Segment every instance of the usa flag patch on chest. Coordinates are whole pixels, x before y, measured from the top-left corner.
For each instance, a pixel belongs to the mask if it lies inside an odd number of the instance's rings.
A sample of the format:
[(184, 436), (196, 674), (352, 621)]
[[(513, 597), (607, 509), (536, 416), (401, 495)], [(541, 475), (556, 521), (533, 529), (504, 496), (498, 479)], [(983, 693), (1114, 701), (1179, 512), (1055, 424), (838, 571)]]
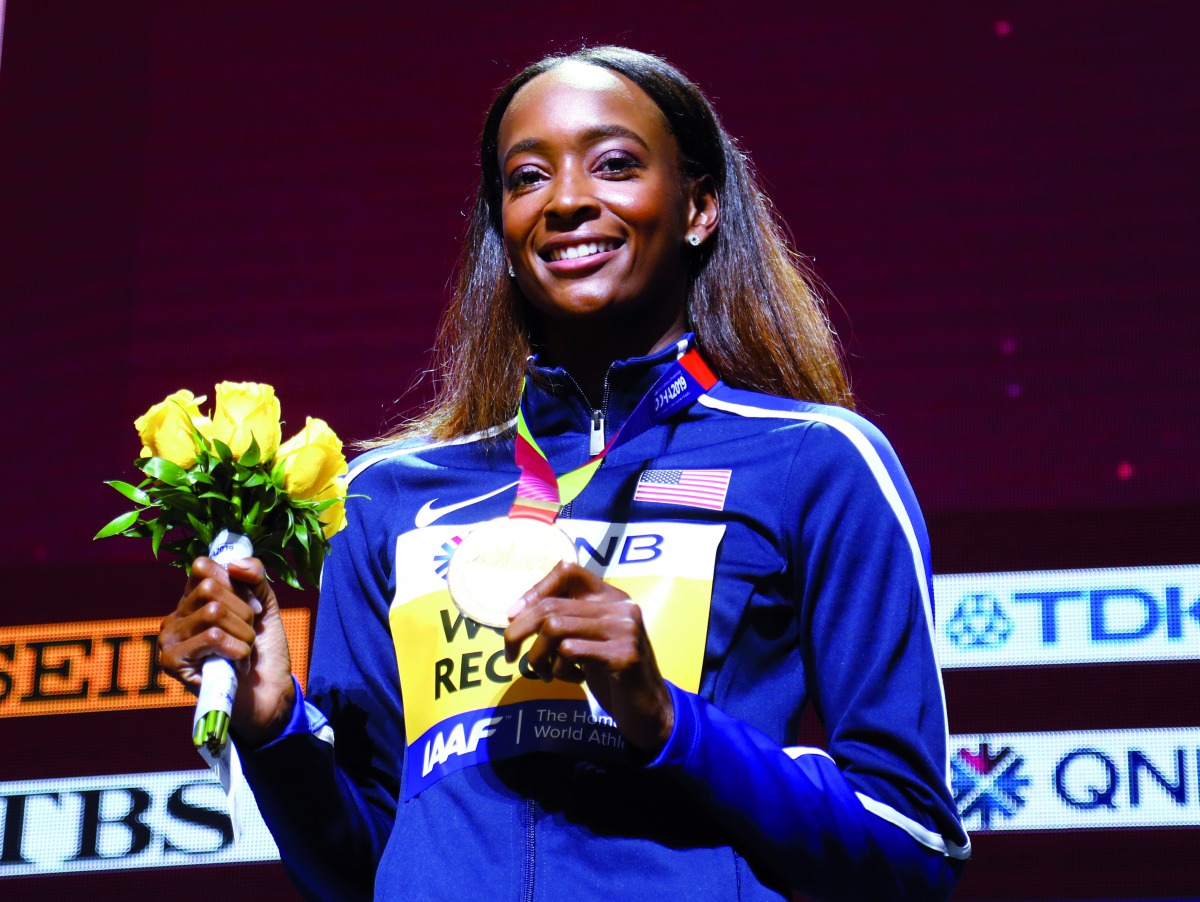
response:
[(706, 469), (702, 470), (682, 469), (649, 469), (641, 473), (634, 494), (634, 501), (681, 505), (714, 510), (723, 510), (732, 471), (727, 469)]

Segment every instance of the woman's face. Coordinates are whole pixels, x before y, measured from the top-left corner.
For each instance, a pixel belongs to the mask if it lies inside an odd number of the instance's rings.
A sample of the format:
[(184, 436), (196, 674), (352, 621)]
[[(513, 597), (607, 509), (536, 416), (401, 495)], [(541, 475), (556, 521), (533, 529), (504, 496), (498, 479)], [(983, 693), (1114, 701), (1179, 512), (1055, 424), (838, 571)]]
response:
[(525, 297), (551, 321), (623, 320), (633, 314), (662, 314), (673, 308), (681, 322), (688, 277), (685, 237), (697, 216), (693, 186), (681, 177), (678, 147), (654, 101), (628, 79), (602, 67), (571, 61), (534, 78), (515, 95), (501, 122), (498, 135), (502, 196), (502, 223), (505, 248)]

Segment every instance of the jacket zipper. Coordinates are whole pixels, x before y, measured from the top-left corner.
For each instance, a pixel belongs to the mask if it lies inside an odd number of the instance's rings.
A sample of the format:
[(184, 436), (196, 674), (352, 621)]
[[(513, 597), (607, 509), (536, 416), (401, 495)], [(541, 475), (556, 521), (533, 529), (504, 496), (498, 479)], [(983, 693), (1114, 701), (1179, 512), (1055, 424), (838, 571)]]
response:
[(536, 821), (536, 802), (532, 799), (526, 799), (524, 813), (525, 840), (524, 859), (525, 868), (524, 873), (523, 902), (534, 902), (536, 852), (536, 837), (535, 833)]
[(605, 423), (610, 394), (610, 377), (612, 370), (611, 364), (604, 378), (602, 399), (600, 408), (592, 408), (591, 401), (571, 374), (564, 370), (565, 374), (580, 396), (591, 411), (591, 427), (589, 435), (589, 456), (594, 456), (603, 450), (606, 442), (605, 431)]

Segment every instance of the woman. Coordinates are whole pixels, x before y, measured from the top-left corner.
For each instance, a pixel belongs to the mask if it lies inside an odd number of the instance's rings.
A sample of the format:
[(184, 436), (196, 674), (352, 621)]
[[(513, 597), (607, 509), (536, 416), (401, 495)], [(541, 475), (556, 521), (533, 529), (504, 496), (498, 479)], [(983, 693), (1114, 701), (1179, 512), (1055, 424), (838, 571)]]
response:
[[(440, 336), (442, 382), (430, 413), (353, 465), (349, 527), (336, 537), (323, 576), (307, 701), (293, 679), (274, 598), (256, 561), (223, 570), (202, 558), (159, 639), (164, 666), (190, 685), (209, 654), (247, 663), (232, 717), (247, 776), (295, 883), (311, 898), (780, 899), (797, 890), (818, 898), (945, 898), (969, 849), (948, 790), (945, 709), (933, 648), (927, 537), (910, 488), (884, 438), (855, 414), (828, 325), (739, 152), (696, 87), (658, 57), (605, 46), (541, 60), (507, 84), (489, 110), (480, 144), (482, 174), (455, 295)], [(584, 563), (560, 563), (484, 629), (451, 605), (445, 578), (464, 586), (470, 536), (503, 515), (557, 522)], [(824, 718), (830, 752), (787, 746), (809, 701)], [(485, 578), (457, 594), (490, 602)], [(252, 594), (265, 603), (260, 617), (246, 603)]]

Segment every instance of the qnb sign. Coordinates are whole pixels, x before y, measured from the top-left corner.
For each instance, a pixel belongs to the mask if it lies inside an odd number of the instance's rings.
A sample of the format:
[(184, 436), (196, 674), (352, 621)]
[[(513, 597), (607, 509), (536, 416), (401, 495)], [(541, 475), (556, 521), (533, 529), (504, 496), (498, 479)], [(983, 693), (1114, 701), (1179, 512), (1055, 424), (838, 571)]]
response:
[(1166, 567), (935, 576), (934, 582), (938, 611), (939, 656), (943, 667), (952, 668), (1200, 659), (1200, 566)]
[(0, 804), (3, 817), (0, 833), (0, 877), (102, 870), (263, 861), (279, 858), (277, 849), (254, 804), (247, 805), (240, 837), (235, 841), (222, 790), (209, 771), (197, 771), (61, 779), (0, 784)]
[(1200, 826), (1200, 728), (1046, 733), (996, 734), (952, 737), (952, 786), (959, 811), (969, 830), (1039, 830), (1183, 826)]

